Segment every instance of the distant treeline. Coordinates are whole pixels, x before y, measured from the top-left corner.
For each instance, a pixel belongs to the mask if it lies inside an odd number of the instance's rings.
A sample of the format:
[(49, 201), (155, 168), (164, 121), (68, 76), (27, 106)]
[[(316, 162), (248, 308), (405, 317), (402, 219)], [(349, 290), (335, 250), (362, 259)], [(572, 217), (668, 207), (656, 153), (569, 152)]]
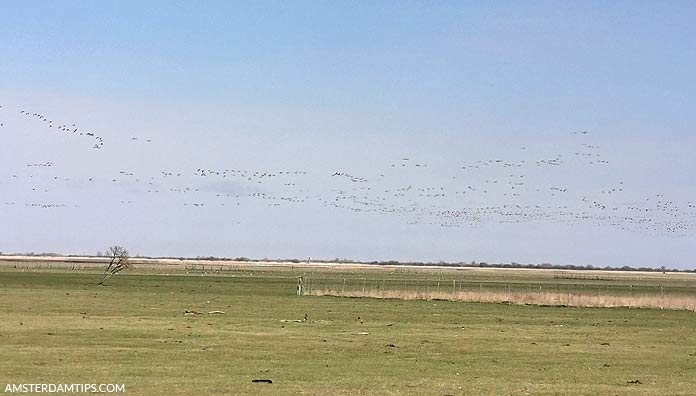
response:
[[(438, 262), (403, 262), (391, 260), (389, 261), (376, 261), (364, 262), (340, 259), (330, 260), (330, 262), (353, 264), (384, 265), (423, 266), (456, 267), (502, 268), (537, 269), (576, 270), (630, 271), (665, 272), (696, 272), (696, 269), (670, 269), (664, 266), (659, 268), (647, 267), (632, 267), (628, 266), (618, 267), (613, 267), (609, 266), (603, 267), (597, 267), (590, 265), (580, 265), (564, 264), (564, 265), (545, 263), (541, 264), (523, 264), (514, 262), (510, 263), (495, 263), (479, 262), (473, 261), (468, 263), (464, 262), (451, 263), (442, 261)], [(286, 261), (301, 262), (296, 260), (288, 260)], [(325, 260), (317, 260), (322, 263)]]
[[(304, 263), (322, 263), (326, 262), (342, 264), (358, 264), (382, 266), (398, 265), (407, 266), (471, 267), (490, 268), (548, 269), (563, 270), (577, 270), (628, 271), (659, 272), (673, 272), (696, 273), (696, 269), (675, 269), (662, 266), (658, 268), (650, 267), (632, 267), (628, 266), (618, 267), (607, 266), (603, 267), (598, 267), (590, 265), (556, 264), (544, 263), (540, 264), (504, 263), (492, 263), (472, 261), (451, 263), (442, 261), (436, 262), (423, 262), (409, 261), (403, 262), (394, 260), (384, 261), (361, 261), (336, 258), (332, 260), (320, 259), (310, 259), (302, 260), (294, 258), (290, 259), (256, 259), (245, 257), (238, 257), (234, 258), (210, 256), (184, 257), (155, 257), (137, 255), (133, 258), (164, 259), (185, 260), (189, 259), (213, 261), (261, 262), (273, 261), (278, 262), (286, 262), (299, 264)], [(8, 255), (16, 255), (38, 257), (85, 257), (81, 255), (66, 255), (50, 252), (38, 253), (31, 252), (27, 253), (13, 253)], [(102, 252), (97, 252), (98, 257), (102, 256)]]
[[(342, 259), (336, 258), (331, 260), (323, 259), (310, 259), (304, 260), (294, 259), (254, 259), (246, 257), (225, 258), (210, 256), (197, 256), (195, 260), (226, 261), (253, 262), (261, 262), (272, 261), (296, 263), (310, 263), (314, 262), (321, 263), (328, 262), (342, 264), (358, 264), (382, 266), (391, 266), (395, 265), (408, 266), (470, 267), (493, 268), (547, 269), (566, 270), (593, 270), (616, 271), (670, 272), (692, 272), (696, 273), (696, 269), (672, 269), (662, 266), (658, 268), (648, 267), (632, 267), (628, 266), (618, 267), (597, 267), (590, 265), (555, 264), (545, 263), (540, 264), (504, 263), (493, 263), (470, 261), (472, 262), (459, 262), (453, 263), (441, 261), (437, 262), (425, 262), (407, 261), (403, 262), (394, 260), (382, 261), (360, 261), (348, 259)], [(186, 258), (181, 257), (177, 259), (185, 260)], [(163, 258), (172, 258), (170, 257), (160, 257)]]

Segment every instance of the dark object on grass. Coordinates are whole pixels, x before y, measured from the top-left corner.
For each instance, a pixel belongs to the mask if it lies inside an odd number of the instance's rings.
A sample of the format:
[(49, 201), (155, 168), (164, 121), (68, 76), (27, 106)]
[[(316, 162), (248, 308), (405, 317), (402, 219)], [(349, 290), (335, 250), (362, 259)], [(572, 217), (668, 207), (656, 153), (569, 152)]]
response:
[(272, 384), (272, 380), (268, 379), (254, 379), (250, 382), (255, 383), (265, 383)]
[(637, 380), (627, 381), (628, 384), (642, 384), (642, 382), (640, 380), (636, 379)]

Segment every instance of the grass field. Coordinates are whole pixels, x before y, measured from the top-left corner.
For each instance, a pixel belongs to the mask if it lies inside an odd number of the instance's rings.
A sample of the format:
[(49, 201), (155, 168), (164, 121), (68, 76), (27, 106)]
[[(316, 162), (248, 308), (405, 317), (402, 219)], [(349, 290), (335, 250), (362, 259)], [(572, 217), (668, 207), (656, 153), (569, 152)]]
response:
[[(694, 395), (696, 387), (696, 316), (695, 312), (653, 309), (548, 307), (463, 302), (299, 296), (294, 293), (298, 274), (310, 279), (379, 279), (378, 272), (299, 270), (276, 269), (224, 271), (219, 274), (178, 271), (166, 276), (155, 271), (137, 270), (112, 278), (106, 286), (96, 287), (99, 276), (95, 271), (19, 270), (4, 268), (0, 272), (0, 388), (7, 383), (125, 383), (127, 395), (249, 394), (254, 395)], [(442, 278), (443, 274), (405, 270), (388, 276), (399, 281)], [(553, 276), (536, 274), (519, 277), (517, 284), (552, 282)], [(505, 284), (517, 275), (508, 273), (471, 279), (473, 283), (503, 275)], [(676, 279), (673, 287), (688, 295), (691, 285)], [(273, 384), (254, 384), (252, 379), (271, 379)], [(640, 283), (647, 288), (652, 282), (646, 278)], [(605, 281), (581, 279), (585, 284)], [(218, 309), (225, 314), (207, 314)], [(186, 315), (186, 310), (203, 313)]]

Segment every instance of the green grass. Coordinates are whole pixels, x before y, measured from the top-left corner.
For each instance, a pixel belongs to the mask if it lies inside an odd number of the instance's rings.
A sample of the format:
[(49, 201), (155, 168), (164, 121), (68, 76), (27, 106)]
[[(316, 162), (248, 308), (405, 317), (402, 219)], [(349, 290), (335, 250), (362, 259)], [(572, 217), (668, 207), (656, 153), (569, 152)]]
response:
[[(429, 301), (412, 301), (294, 296), (297, 272), (268, 270), (230, 272), (224, 276), (178, 275), (166, 276), (136, 271), (112, 278), (105, 287), (95, 286), (99, 274), (82, 271), (44, 272), (0, 271), (0, 386), (3, 391), (6, 383), (124, 383), (127, 395), (255, 394), (261, 395), (693, 395), (696, 388), (696, 313), (662, 310), (542, 307)], [(223, 310), (226, 315), (184, 315), (185, 310), (206, 311)], [(252, 384), (251, 379), (272, 379), (274, 384)], [(309, 320), (303, 323), (281, 322), (303, 318), (307, 313)], [(413, 272), (401, 277), (418, 277)]]

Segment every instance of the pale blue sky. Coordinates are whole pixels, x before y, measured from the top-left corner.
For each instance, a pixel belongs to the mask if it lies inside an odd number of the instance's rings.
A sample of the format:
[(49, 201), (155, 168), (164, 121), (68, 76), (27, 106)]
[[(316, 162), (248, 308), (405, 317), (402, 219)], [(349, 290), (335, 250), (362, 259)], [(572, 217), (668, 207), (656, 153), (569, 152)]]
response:
[[(544, 262), (603, 265), (664, 265), (682, 268), (696, 268), (695, 185), (696, 109), (696, 4), (690, 2), (240, 2), (38, 2), (0, 2), (0, 137), (0, 224), (0, 251), (94, 252), (116, 242), (145, 255), (198, 255), (467, 261)], [(245, 169), (271, 173), (292, 170), (307, 174), (273, 176), (272, 182), (193, 175), (198, 168)], [(93, 150), (88, 140), (55, 132), (59, 123), (74, 123), (104, 138), (104, 149)], [(462, 170), (463, 165), (496, 159), (523, 164), (515, 169), (496, 167)], [(512, 176), (528, 180), (523, 194), (487, 187), (494, 184), (512, 186)], [(526, 206), (525, 212), (487, 214), (485, 207)], [(54, 126), (19, 113), (26, 109), (54, 120)], [(31, 204), (50, 202), (67, 205), (38, 211)], [(534, 165), (561, 154), (563, 165)], [(184, 174), (175, 182), (160, 174), (167, 169)], [(365, 178), (368, 182), (351, 182), (334, 171)], [(181, 187), (199, 188), (197, 195), (176, 192)], [(25, 166), (52, 160), (50, 169)], [(608, 209), (589, 208), (591, 201), (601, 201)], [(430, 188), (439, 188), (447, 197), (433, 197)], [(604, 195), (620, 185), (622, 195)], [(610, 163), (590, 164), (591, 155)], [(514, 225), (503, 221), (512, 217), (525, 220)], [(379, 213), (351, 210), (379, 207)], [(455, 210), (470, 216), (449, 218)]]

